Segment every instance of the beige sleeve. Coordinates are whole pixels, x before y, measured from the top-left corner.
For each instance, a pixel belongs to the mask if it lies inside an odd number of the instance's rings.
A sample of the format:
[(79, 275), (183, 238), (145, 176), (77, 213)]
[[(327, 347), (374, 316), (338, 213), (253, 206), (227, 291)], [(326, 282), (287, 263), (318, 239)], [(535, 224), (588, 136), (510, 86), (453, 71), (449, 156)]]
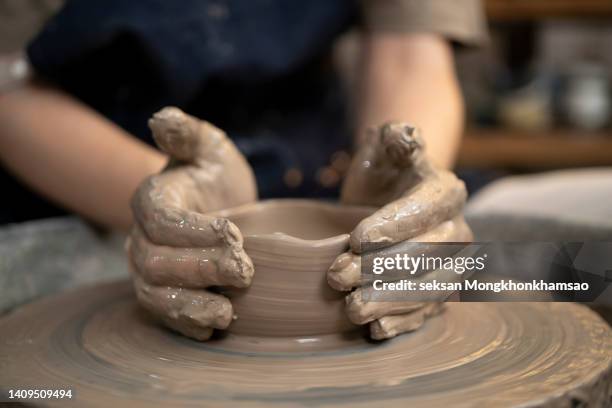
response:
[(10, 54), (21, 51), (24, 49), (28, 41), (39, 31), (50, 17), (60, 8), (64, 1), (62, 0), (0, 0), (0, 54)]
[(452, 41), (464, 45), (482, 45), (488, 41), (488, 33), (484, 11), (480, 0), (361, 0), (365, 28), (371, 31), (411, 32), (428, 32), (440, 34)]

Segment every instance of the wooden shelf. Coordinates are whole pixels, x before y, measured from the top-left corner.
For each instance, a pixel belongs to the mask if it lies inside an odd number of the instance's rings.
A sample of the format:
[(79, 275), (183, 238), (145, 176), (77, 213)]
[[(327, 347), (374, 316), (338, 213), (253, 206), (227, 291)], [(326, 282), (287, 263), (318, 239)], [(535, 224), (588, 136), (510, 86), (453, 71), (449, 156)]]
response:
[(458, 159), (458, 166), (464, 168), (497, 169), (506, 168), (530, 170), (540, 170), (557, 168), (591, 166), (601, 166), (612, 165), (612, 131), (593, 134), (577, 131), (551, 131), (544, 133), (530, 133), (507, 130), (499, 130), (473, 129), (468, 130), (462, 142)]
[(527, 20), (560, 17), (587, 17), (591, 18), (612, 17), (612, 1), (608, 0), (486, 0), (485, 5), (487, 14), (490, 20), (495, 21)]

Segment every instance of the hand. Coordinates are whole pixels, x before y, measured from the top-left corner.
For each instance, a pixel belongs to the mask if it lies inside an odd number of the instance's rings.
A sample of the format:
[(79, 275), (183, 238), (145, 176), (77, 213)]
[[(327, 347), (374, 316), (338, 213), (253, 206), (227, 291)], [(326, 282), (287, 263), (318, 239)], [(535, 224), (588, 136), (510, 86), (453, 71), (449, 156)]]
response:
[[(350, 320), (356, 324), (369, 324), (371, 337), (375, 339), (389, 338), (419, 328), (428, 317), (441, 311), (442, 303), (451, 293), (430, 292), (413, 301), (368, 302), (368, 291), (373, 289), (361, 281), (361, 255), (364, 250), (362, 243), (368, 242), (380, 244), (393, 254), (397, 253), (415, 256), (433, 249), (428, 246), (415, 247), (414, 242), (463, 242), (472, 240), (472, 233), (463, 218), (462, 211), (467, 195), (464, 184), (451, 172), (433, 167), (423, 153), (423, 142), (417, 129), (401, 123), (392, 123), (370, 133), (368, 142), (363, 145), (353, 160), (342, 189), (341, 200), (344, 204), (370, 205), (382, 208), (360, 222), (351, 234), (350, 251), (338, 257), (328, 271), (327, 280), (335, 290), (351, 291), (346, 298), (346, 309)], [(432, 271), (415, 278), (415, 281), (460, 279), (459, 275), (442, 271)]]
[(167, 326), (187, 336), (200, 340), (206, 340), (212, 335), (213, 329), (226, 329), (234, 317), (231, 302), (224, 296), (208, 291), (208, 287), (220, 285), (246, 287), (250, 285), (254, 272), (253, 263), (243, 249), (243, 238), (237, 226), (228, 220), (204, 215), (210, 211), (256, 201), (257, 197), (255, 180), (252, 171), (243, 156), (221, 130), (208, 123), (190, 116), (175, 108), (164, 108), (150, 119), (149, 124), (157, 145), (171, 157), (168, 167), (160, 174), (152, 176), (141, 184), (131, 201), (135, 223), (126, 245), (131, 263), (134, 287), (140, 304), (162, 320)]

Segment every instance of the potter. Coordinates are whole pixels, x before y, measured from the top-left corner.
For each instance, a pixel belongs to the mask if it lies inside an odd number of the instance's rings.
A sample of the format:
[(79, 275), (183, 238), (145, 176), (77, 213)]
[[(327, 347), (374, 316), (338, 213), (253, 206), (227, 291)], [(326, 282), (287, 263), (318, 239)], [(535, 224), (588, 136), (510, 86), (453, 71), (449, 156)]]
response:
[[(442, 308), (430, 303), (396, 302), (392, 304), (363, 302), (359, 268), (363, 242), (376, 242), (391, 246), (401, 254), (403, 242), (469, 241), (472, 233), (461, 215), (466, 195), (465, 186), (451, 172), (435, 168), (425, 156), (423, 142), (418, 130), (404, 123), (390, 123), (371, 131), (368, 140), (356, 154), (342, 188), (341, 204), (335, 206), (304, 202), (258, 203), (253, 174), (246, 161), (222, 131), (175, 108), (166, 108), (154, 115), (149, 123), (157, 144), (173, 158), (166, 170), (147, 179), (136, 192), (132, 205), (136, 222), (127, 245), (133, 270), (135, 291), (140, 303), (172, 329), (198, 340), (208, 340), (215, 329), (260, 336), (304, 336), (341, 332), (357, 325), (369, 325), (371, 338), (382, 339), (416, 329), (430, 316), (440, 312)], [(302, 280), (301, 294), (288, 291)], [(443, 301), (445, 294), (427, 301)], [(342, 312), (342, 292), (346, 292)], [(352, 207), (371, 207), (366, 210)]]
[[(32, 387), (63, 382), (72, 386), (79, 401), (96, 401), (104, 405), (149, 406), (153, 405), (266, 406), (324, 405), (449, 407), (464, 402), (463, 406), (490, 406), (501, 401), (507, 406), (547, 407), (580, 404), (603, 407), (609, 401), (612, 367), (610, 328), (585, 306), (567, 303), (451, 303), (444, 308), (440, 302), (447, 294), (414, 302), (364, 302), (358, 270), (363, 247), (355, 235), (376, 236), (389, 247), (392, 256), (406, 252), (413, 242), (470, 240), (471, 233), (461, 214), (461, 184), (451, 174), (428, 168), (421, 162), (422, 146), (407, 127), (392, 125), (375, 134), (368, 151), (357, 156), (356, 177), (349, 176), (341, 205), (292, 199), (255, 202), (253, 190), (246, 189), (208, 198), (249, 177), (247, 165), (227, 174), (235, 179), (224, 185), (224, 164), (239, 156), (220, 131), (172, 109), (156, 115), (153, 129), (172, 129), (169, 135), (157, 134), (168, 150), (178, 149), (183, 161), (175, 161), (166, 172), (145, 182), (133, 202), (138, 221), (128, 243), (139, 307), (129, 286), (122, 282), (83, 289), (35, 302), (0, 320), (0, 332), (11, 335), (0, 347), (0, 384)], [(389, 154), (388, 146), (403, 146), (408, 143), (412, 164), (399, 160), (402, 170), (388, 177), (390, 189), (402, 185), (387, 197), (391, 204), (369, 200), (365, 190), (379, 187), (368, 171), (394, 172), (380, 156)], [(192, 143), (205, 158), (191, 157), (181, 149), (183, 137), (204, 136), (211, 133), (218, 141)], [(418, 336), (401, 336), (383, 345), (363, 339), (359, 325), (365, 325), (371, 338), (384, 339), (419, 329)], [(142, 306), (173, 330), (206, 343), (191, 342), (162, 328)], [(424, 282), (438, 280), (435, 271), (415, 277)], [(223, 198), (236, 203), (224, 209)], [(215, 328), (225, 334), (210, 338)]]

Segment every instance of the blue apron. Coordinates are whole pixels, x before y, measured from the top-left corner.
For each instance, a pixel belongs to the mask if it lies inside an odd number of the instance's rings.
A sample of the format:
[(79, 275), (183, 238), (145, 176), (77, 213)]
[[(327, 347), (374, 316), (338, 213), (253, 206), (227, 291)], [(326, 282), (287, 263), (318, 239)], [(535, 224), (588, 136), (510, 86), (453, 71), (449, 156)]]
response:
[[(357, 2), (353, 0), (316, 0), (300, 1), (278, 0), (73, 0), (67, 2), (30, 44), (27, 51), (31, 63), (38, 74), (81, 100), (138, 138), (153, 144), (146, 122), (152, 113), (167, 105), (177, 106), (226, 130), (254, 167), (261, 197), (296, 196), (331, 196), (337, 189), (323, 187), (317, 180), (316, 173), (329, 163), (333, 152), (349, 149), (351, 136), (347, 123), (344, 94), (329, 59), (333, 41), (355, 22)], [(23, 205), (20, 200), (32, 200), (35, 195), (26, 190), (21, 197), (15, 192), (14, 208), (3, 211), (2, 221), (17, 221), (55, 213), (33, 208), (44, 201), (36, 196), (34, 204)], [(282, 178), (289, 169), (297, 169), (304, 177), (299, 187), (288, 187)]]
[(254, 164), (262, 196), (296, 194), (283, 188), (282, 176), (287, 168), (299, 168), (307, 177), (329, 161), (329, 155), (347, 143), (343, 97), (329, 60), (329, 55), (334, 39), (351, 24), (355, 13), (353, 0), (315, 0), (303, 1), (275, 0), (177, 0), (79, 0), (69, 2), (30, 45), (28, 55), (36, 70), (138, 137), (151, 142), (146, 120), (155, 111), (166, 105), (176, 105), (225, 129)]

